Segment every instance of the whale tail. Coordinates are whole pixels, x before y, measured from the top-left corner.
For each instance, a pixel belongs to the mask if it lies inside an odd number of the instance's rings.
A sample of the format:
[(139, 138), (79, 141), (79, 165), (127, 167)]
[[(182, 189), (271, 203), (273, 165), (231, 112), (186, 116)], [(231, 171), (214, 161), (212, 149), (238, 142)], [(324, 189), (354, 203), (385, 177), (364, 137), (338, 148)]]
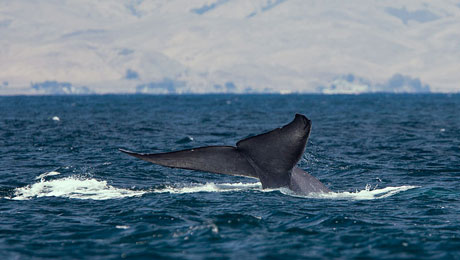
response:
[(237, 142), (236, 147), (228, 146), (210, 146), (172, 152), (151, 154), (137, 153), (121, 149), (120, 151), (143, 160), (168, 167), (204, 171), (213, 173), (233, 175), (258, 178), (261, 182), (264, 188), (292, 187), (297, 190), (301, 190), (294, 184), (304, 179), (307, 181), (312, 178), (323, 185), (312, 176), (295, 167), (304, 151), (311, 127), (311, 121), (302, 115), (296, 114), (294, 120), (286, 125), (263, 134), (241, 140)]

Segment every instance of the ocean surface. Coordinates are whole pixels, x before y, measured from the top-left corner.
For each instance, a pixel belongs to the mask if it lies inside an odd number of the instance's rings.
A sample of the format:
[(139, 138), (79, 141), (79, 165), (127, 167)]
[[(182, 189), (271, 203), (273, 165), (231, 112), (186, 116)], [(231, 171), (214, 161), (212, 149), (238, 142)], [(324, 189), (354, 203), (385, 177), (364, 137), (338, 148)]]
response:
[[(121, 259), (351, 259), (460, 259), (460, 95), (373, 95), (209, 95), (167, 96), (130, 95), (82, 96), (0, 97), (0, 254), (2, 259)], [(322, 181), (333, 193), (298, 196), (285, 189), (262, 190), (260, 183), (253, 179), (162, 167), (129, 156), (117, 150), (121, 148), (141, 152), (162, 152), (211, 145), (234, 145), (238, 140), (279, 127), (293, 120), (295, 113), (302, 113), (311, 119), (313, 124), (307, 147), (299, 166)]]

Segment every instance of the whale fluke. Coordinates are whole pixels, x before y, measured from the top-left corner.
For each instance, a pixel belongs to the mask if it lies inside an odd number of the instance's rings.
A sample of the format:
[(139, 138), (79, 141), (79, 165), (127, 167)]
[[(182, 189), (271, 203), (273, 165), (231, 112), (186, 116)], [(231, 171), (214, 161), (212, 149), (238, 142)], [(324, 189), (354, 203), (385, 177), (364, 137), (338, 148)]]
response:
[(210, 146), (208, 147), (204, 147), (165, 153), (149, 154), (135, 153), (130, 151), (119, 149), (120, 151), (135, 157), (160, 165), (168, 167), (204, 171), (214, 173), (258, 178), (257, 174), (245, 158), (239, 153), (235, 147), (227, 146)]
[(137, 153), (121, 149), (120, 151), (130, 155), (162, 166), (202, 171), (214, 173), (259, 178), (264, 188), (272, 188), (287, 187), (297, 193), (304, 194), (312, 192), (329, 192), (331, 191), (315, 178), (296, 166), (304, 151), (311, 129), (311, 120), (297, 113), (293, 121), (284, 126), (265, 133), (238, 141), (236, 147), (230, 146), (210, 146), (172, 152), (151, 154)]

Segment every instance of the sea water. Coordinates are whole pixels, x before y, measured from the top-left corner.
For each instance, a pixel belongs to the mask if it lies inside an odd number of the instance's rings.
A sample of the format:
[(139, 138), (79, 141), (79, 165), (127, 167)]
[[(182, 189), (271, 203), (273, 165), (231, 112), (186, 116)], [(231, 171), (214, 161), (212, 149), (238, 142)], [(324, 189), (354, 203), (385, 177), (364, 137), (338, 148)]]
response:
[[(371, 95), (222, 95), (149, 96), (143, 95), (0, 97), (0, 253), (3, 259), (45, 258), (116, 259), (123, 258), (182, 259), (274, 259), (309, 258), (460, 259), (460, 95)], [(334, 192), (299, 196), (284, 188), (264, 190), (258, 180), (157, 166), (119, 152), (118, 148), (155, 153), (213, 145), (234, 145), (238, 140), (280, 127), (293, 119), (296, 113), (302, 113), (312, 120), (312, 132), (299, 167), (315, 176)]]

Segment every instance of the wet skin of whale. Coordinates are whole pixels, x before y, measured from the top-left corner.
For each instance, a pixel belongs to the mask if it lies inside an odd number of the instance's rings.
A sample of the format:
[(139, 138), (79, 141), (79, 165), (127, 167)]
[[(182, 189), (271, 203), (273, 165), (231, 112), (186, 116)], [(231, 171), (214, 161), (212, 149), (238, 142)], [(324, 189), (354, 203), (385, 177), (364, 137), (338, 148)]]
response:
[(331, 192), (327, 187), (314, 177), (296, 166), (304, 152), (311, 128), (311, 121), (303, 115), (296, 114), (294, 120), (287, 125), (259, 135), (238, 141), (235, 147), (231, 146), (210, 146), (172, 152), (152, 154), (137, 153), (121, 149), (119, 150), (130, 155), (163, 166), (224, 174), (257, 178), (261, 181), (263, 189), (286, 187), (300, 195), (305, 195), (314, 192)]

